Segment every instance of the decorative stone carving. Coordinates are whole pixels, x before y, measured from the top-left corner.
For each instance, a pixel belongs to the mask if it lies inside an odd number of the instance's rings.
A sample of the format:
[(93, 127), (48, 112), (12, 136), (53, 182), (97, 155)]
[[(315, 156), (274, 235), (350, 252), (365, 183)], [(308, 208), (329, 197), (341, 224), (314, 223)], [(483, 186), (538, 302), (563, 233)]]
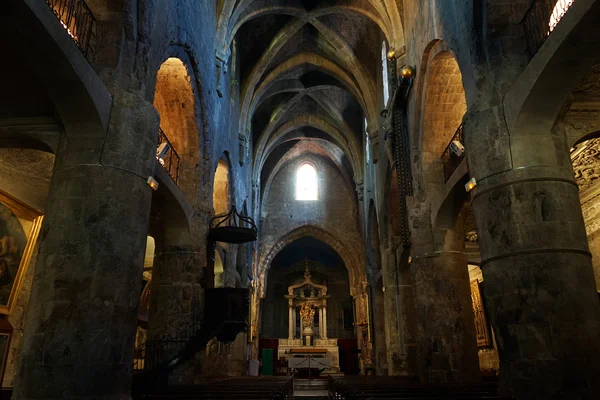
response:
[(359, 201), (363, 201), (364, 195), (364, 183), (361, 179), (360, 181), (356, 182), (356, 189)]
[(577, 146), (571, 153), (571, 158), (576, 181), (581, 190), (587, 188), (594, 184), (600, 177), (600, 138), (595, 138), (586, 141)]
[(468, 242), (477, 242), (478, 240), (478, 235), (476, 230), (471, 230), (465, 234), (465, 240)]

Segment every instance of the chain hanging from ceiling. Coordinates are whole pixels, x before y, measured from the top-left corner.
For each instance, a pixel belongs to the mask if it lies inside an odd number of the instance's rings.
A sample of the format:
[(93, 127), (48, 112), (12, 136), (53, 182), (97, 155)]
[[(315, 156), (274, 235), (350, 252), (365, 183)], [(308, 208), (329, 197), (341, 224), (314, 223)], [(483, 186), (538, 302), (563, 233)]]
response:
[(391, 106), (392, 117), (391, 126), (391, 132), (394, 160), (394, 164), (396, 171), (397, 184), (399, 192), (399, 200), (401, 232), (400, 233), (402, 245), (405, 247), (410, 247), (410, 231), (408, 221), (408, 213), (406, 205), (406, 198), (413, 195), (413, 188), (411, 168), (410, 140), (406, 123), (406, 102), (414, 77), (414, 70), (410, 67), (404, 67), (400, 79), (398, 78), (396, 58), (392, 57), (389, 59), (390, 79), (390, 86), (394, 94)]

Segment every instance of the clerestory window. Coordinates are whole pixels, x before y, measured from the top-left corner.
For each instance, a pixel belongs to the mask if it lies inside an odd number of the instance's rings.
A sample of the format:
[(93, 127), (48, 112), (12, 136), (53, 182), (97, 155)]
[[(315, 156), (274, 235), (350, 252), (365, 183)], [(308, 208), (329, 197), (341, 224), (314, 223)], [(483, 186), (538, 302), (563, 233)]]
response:
[(304, 163), (297, 169), (296, 176), (296, 200), (318, 200), (318, 181), (317, 172), (314, 166), (308, 163)]
[(550, 17), (549, 26), (549, 30), (548, 34), (553, 31), (558, 23), (562, 18), (570, 7), (571, 7), (575, 0), (558, 0), (555, 5)]
[(389, 99), (389, 84), (388, 71), (387, 48), (385, 40), (382, 44), (381, 56), (382, 62), (382, 75), (383, 97), (384, 107), (386, 107)]

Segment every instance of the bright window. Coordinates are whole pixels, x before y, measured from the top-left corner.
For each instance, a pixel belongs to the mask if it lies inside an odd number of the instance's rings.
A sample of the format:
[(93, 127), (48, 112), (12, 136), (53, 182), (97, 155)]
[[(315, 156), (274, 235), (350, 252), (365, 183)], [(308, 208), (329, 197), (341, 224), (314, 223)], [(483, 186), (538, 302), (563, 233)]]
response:
[(569, 7), (571, 7), (575, 0), (558, 0), (556, 3), (551, 15), (549, 23), (549, 32), (552, 32), (560, 20), (566, 13)]
[(305, 163), (300, 166), (297, 171), (296, 176), (296, 200), (318, 200), (318, 190), (317, 173), (315, 168), (310, 164)]
[(384, 107), (386, 107), (389, 99), (389, 85), (388, 72), (387, 51), (387, 47), (385, 41), (382, 44), (382, 52), (381, 56), (382, 62), (382, 79), (383, 93)]

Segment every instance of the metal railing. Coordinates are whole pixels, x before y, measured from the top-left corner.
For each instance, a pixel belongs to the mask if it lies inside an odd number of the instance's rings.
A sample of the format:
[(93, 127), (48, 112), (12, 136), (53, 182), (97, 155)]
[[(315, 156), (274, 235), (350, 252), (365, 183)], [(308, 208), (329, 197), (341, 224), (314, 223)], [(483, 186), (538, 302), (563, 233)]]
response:
[(63, 27), (71, 37), (86, 58), (89, 58), (94, 53), (93, 44), (95, 37), (96, 20), (91, 11), (84, 0), (46, 0), (46, 2), (58, 19)]
[(178, 184), (178, 174), (180, 159), (179, 155), (173, 147), (171, 143), (163, 130), (159, 127), (159, 131), (156, 157), (159, 162), (171, 177), (176, 184)]
[(183, 318), (173, 324), (169, 329), (154, 337), (149, 339), (135, 349), (133, 364), (133, 370), (134, 374), (141, 374), (161, 368), (169, 367), (170, 364), (176, 362), (177, 355), (181, 354), (191, 339), (198, 335), (202, 328), (202, 316), (194, 310), (190, 315)]
[(461, 124), (456, 131), (453, 136), (448, 145), (444, 151), (441, 157), (443, 165), (444, 174), (445, 182), (449, 179), (457, 168), (466, 155), (463, 151), (460, 156), (455, 153), (452, 149), (452, 145), (454, 141), (459, 141), (462, 145), (463, 141), (463, 124)]
[(564, 15), (567, 11), (569, 7), (573, 4), (574, 0), (535, 0), (531, 5), (522, 21), (529, 55), (532, 59), (546, 40), (558, 22)]

